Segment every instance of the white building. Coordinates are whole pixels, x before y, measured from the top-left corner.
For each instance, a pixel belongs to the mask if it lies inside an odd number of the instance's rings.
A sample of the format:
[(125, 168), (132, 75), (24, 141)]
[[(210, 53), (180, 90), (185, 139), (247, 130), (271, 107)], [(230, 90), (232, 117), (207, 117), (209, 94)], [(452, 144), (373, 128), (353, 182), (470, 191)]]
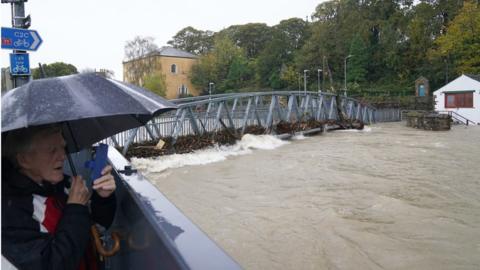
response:
[(435, 110), (439, 112), (453, 112), (453, 117), (458, 116), (455, 118), (464, 118), (474, 122), (476, 124), (480, 124), (480, 75), (461, 75), (461, 76), (452, 81), (439, 89), (433, 92), (434, 99), (436, 103), (435, 106)]

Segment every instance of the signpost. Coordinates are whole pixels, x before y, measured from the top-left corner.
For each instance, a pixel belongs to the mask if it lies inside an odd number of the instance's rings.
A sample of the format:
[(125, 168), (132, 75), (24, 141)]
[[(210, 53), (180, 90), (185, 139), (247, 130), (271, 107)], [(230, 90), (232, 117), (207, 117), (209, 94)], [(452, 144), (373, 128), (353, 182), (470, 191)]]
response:
[(36, 51), (42, 43), (42, 40), (36, 30), (28, 30), (31, 24), (31, 20), (30, 15), (25, 16), (25, 7), (24, 3), (28, 0), (1, 0), (1, 3), (9, 4), (11, 5), (12, 23), (12, 28), (5, 27), (1, 27), (1, 48), (13, 50), (13, 52), (10, 56), (10, 72), (13, 88), (18, 87), (29, 82), (31, 78), (31, 76), (28, 51)]
[(13, 75), (30, 75), (29, 56), (27, 53), (13, 53), (11, 54), (10, 55), (10, 73)]
[(21, 29), (19, 28), (11, 28), (1, 27), (1, 48), (4, 49), (20, 50), (25, 51), (36, 51), (42, 43), (42, 40), (36, 30)]

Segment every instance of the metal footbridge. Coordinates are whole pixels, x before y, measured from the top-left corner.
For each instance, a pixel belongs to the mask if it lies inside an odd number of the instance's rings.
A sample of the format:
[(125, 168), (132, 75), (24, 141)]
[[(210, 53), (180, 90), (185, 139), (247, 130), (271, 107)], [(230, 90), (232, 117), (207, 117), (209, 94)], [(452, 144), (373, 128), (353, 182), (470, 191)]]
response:
[(224, 128), (230, 128), (237, 131), (242, 135), (247, 127), (254, 125), (260, 126), (270, 133), (274, 132), (272, 128), (280, 122), (293, 123), (312, 120), (328, 123), (341, 119), (361, 121), (366, 124), (381, 122), (399, 121), (401, 117), (399, 109), (378, 109), (368, 104), (363, 103), (356, 99), (324, 92), (284, 91), (260, 92), (222, 94), (170, 100), (178, 105), (178, 110), (160, 115), (143, 127), (124, 132), (111, 137), (107, 141), (110, 145), (123, 148), (124, 155), (131, 144), (151, 140), (156, 140), (163, 137), (172, 137), (174, 142), (179, 136), (192, 135), (199, 135), (220, 130)]

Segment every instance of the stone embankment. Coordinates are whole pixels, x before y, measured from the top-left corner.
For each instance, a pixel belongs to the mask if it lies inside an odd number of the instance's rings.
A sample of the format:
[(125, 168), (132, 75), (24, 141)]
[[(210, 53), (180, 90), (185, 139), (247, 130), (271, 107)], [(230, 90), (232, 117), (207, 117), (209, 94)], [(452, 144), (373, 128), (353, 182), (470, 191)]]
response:
[(423, 112), (425, 113), (417, 112), (410, 112), (406, 114), (407, 120), (407, 126), (419, 129), (438, 131), (450, 130), (452, 121), (451, 116), (444, 114), (440, 114), (429, 112)]

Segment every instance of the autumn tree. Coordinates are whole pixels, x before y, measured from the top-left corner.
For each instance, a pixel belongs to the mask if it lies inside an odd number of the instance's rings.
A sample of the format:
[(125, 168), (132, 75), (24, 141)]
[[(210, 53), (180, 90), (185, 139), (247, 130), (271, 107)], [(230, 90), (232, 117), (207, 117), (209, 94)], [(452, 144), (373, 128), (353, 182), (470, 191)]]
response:
[(435, 42), (435, 47), (430, 52), (430, 56), (434, 59), (436, 58), (453, 59), (453, 68), (457, 74), (466, 73), (480, 74), (480, 8), (478, 4), (472, 1), (465, 1), (463, 7), (458, 14), (448, 25), (445, 35), (440, 36)]

